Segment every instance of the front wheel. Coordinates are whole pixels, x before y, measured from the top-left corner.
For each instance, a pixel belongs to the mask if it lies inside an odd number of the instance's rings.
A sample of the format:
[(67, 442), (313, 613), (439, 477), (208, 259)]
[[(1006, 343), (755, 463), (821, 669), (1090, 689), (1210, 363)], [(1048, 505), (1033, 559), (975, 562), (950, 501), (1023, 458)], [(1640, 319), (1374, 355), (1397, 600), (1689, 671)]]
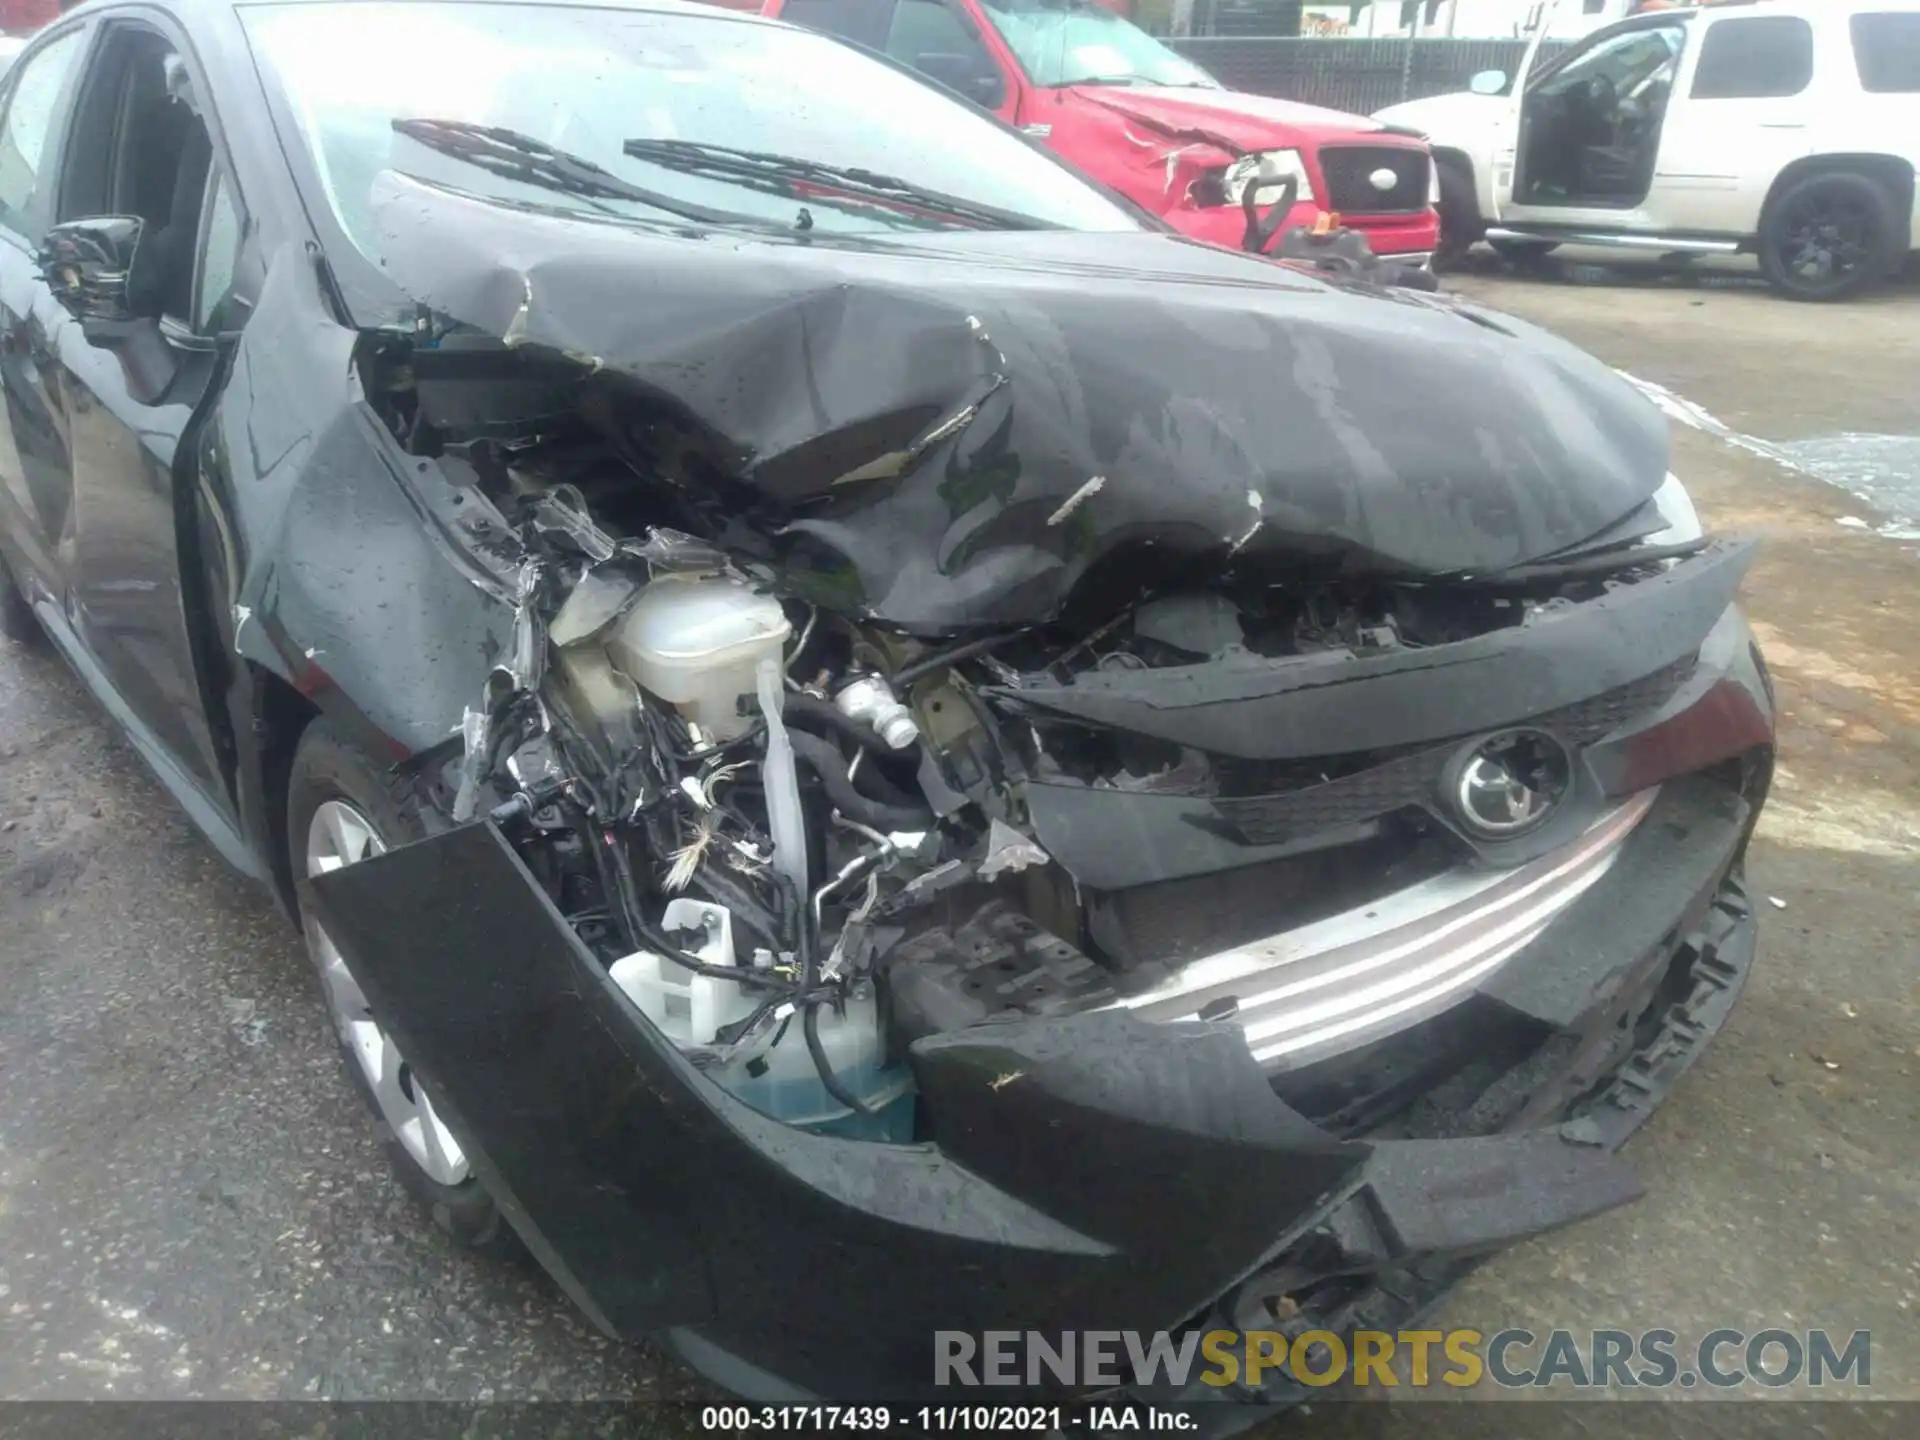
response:
[(1435, 160), (1440, 195), (1439, 206), (1440, 236), (1434, 259), (1436, 269), (1457, 263), (1484, 234), (1485, 224), (1481, 216), (1471, 171), (1465, 162), (1449, 157), (1442, 157)]
[[(472, 1169), (464, 1146), (373, 1011), (346, 960), (316, 916), (302, 912), (302, 929), (349, 1075), (375, 1117), (381, 1145), (403, 1186), (428, 1210), (437, 1225), (463, 1248), (505, 1255), (517, 1253), (518, 1241)], [(288, 791), (289, 854), (296, 873), (310, 877), (378, 855), (391, 846), (420, 838), (425, 830), (390, 781), (391, 767), (373, 760), (325, 718), (314, 721), (302, 735), (291, 768)]]
[(1809, 175), (1791, 184), (1771, 203), (1761, 225), (1757, 255), (1763, 274), (1782, 296), (1801, 301), (1824, 302), (1848, 299), (1890, 274), (1906, 245), (1905, 230), (1888, 189), (1869, 176), (1846, 170)]
[(46, 637), (24, 594), (9, 572), (4, 558), (0, 558), (0, 635), (22, 646), (37, 647), (44, 645)]

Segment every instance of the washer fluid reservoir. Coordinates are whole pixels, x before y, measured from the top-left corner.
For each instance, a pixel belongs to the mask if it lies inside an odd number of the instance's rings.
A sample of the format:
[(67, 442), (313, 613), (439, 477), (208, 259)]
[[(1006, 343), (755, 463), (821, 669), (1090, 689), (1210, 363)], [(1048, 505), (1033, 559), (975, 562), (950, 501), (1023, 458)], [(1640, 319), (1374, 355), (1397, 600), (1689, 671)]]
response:
[(757, 711), (752, 703), (760, 661), (771, 658), (778, 667), (791, 627), (778, 600), (739, 580), (717, 575), (687, 576), (668, 574), (651, 581), (609, 634), (607, 648), (614, 665), (648, 692), (669, 703), (716, 740), (735, 738), (751, 726)]

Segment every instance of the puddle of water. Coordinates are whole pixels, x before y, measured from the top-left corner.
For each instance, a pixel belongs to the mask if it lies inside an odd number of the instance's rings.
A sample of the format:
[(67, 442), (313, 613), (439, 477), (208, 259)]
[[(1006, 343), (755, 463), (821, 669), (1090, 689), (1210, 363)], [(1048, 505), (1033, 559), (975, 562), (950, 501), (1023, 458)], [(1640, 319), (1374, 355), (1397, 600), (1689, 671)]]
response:
[(1920, 437), (1848, 433), (1823, 439), (1782, 443), (1776, 447), (1796, 468), (1848, 491), (1876, 509), (1885, 519), (1876, 532), (1893, 539), (1920, 540)]
[(1625, 379), (1674, 420), (1785, 467), (1842, 489), (1875, 509), (1883, 519), (1871, 528), (1883, 537), (1899, 540), (1920, 540), (1920, 437), (1850, 433), (1794, 442), (1770, 442), (1734, 430), (1700, 406), (1657, 383), (1620, 371)]

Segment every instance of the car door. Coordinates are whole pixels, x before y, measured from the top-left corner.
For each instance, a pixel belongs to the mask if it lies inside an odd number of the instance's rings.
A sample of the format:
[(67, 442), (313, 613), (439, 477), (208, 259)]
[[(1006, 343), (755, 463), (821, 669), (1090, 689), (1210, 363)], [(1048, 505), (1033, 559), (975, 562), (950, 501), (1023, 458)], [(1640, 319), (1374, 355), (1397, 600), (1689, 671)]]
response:
[(59, 146), (86, 38), (86, 26), (74, 25), (49, 37), (10, 70), (0, 107), (0, 398), (0, 543), (8, 566), (30, 595), (63, 600), (66, 588), (62, 547), (70, 519), (72, 481), (65, 408), (52, 355), (51, 333), (66, 321), (39, 275), (34, 256), (52, 210)]
[(1541, 68), (1540, 51), (1550, 32), (1543, 13), (1534, 16), (1526, 47), (1512, 77), (1505, 79), (1495, 70), (1473, 77), (1476, 84), (1484, 78), (1488, 88), (1471, 91), (1494, 109), (1492, 114), (1473, 128), (1483, 125), (1485, 138), (1473, 153), (1485, 156), (1490, 163), (1476, 165), (1477, 197), (1483, 216), (1490, 220), (1503, 217), (1512, 204), (1521, 113), (1528, 87)]
[(53, 362), (66, 403), (73, 482), (68, 604), (73, 632), (134, 739), (201, 822), (230, 821), (234, 813), (222, 757), (214, 742), (183, 574), (181, 537), (191, 497), (180, 494), (182, 446), (221, 368), (219, 287), (233, 274), (243, 215), (228, 165), (212, 143), (184, 40), (152, 21), (109, 18), (88, 61), (62, 171), (58, 220), (67, 221), (113, 214), (139, 214), (144, 226), (127, 285), (158, 330), (162, 379), (127, 362), (125, 351), (91, 342), (71, 318), (54, 335)]
[(1646, 17), (1598, 32), (1527, 81), (1520, 105), (1511, 167), (1499, 165), (1500, 218), (1517, 222), (1591, 226), (1609, 230), (1644, 229), (1644, 200), (1651, 187), (1651, 174), (1630, 200), (1593, 201), (1581, 195), (1575, 178), (1583, 168), (1583, 152), (1608, 148), (1595, 129), (1605, 114), (1615, 126), (1631, 105), (1641, 107), (1644, 125), (1656, 129), (1689, 59), (1688, 18)]
[[(1869, 2), (1850, 15), (1835, 15), (1828, 20), (1821, 59), (1823, 81), (1829, 84), (1837, 126), (1822, 126), (1822, 149), (1856, 148), (1872, 153), (1890, 152), (1920, 167), (1920, 10), (1896, 10)], [(1920, 193), (1913, 193), (1910, 243), (1920, 247)]]
[(1815, 30), (1806, 18), (1794, 15), (1747, 16), (1732, 12), (1715, 16), (1705, 12), (1696, 23), (1695, 53), (1681, 74), (1663, 128), (1653, 184), (1645, 204), (1649, 228), (1746, 237), (1757, 231), (1761, 206), (1775, 176), (1790, 162), (1809, 153), (1818, 100)]

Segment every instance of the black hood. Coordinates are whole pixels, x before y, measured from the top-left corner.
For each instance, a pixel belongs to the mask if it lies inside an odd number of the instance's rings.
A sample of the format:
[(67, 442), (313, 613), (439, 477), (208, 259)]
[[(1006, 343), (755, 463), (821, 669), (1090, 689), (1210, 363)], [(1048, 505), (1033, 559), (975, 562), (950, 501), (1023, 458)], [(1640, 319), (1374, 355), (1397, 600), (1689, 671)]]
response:
[(454, 321), (621, 376), (712, 436), (747, 496), (746, 515), (802, 594), (924, 634), (1051, 619), (1095, 562), (1138, 555), (1215, 570), (1226, 560), (1280, 574), (1307, 556), (1388, 573), (1438, 574), (1506, 568), (1573, 546), (1629, 515), (1664, 481), (1667, 426), (1658, 412), (1599, 362), (1540, 330), (1450, 299), (1318, 278), (1294, 267), (1160, 233), (988, 232), (827, 239), (643, 228), (516, 209), (387, 174), (376, 183), (375, 227), (381, 264), (407, 294)]

